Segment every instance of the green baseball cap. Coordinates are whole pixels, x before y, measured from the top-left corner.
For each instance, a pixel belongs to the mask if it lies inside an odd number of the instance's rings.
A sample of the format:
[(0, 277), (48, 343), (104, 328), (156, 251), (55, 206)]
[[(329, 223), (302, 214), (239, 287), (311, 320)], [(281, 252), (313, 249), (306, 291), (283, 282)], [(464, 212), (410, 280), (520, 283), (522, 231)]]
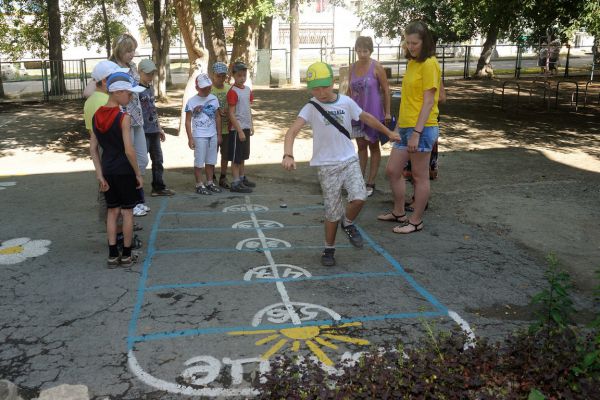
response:
[(315, 62), (308, 67), (306, 78), (308, 88), (310, 89), (318, 87), (325, 87), (333, 85), (333, 73), (332, 69), (330, 65), (323, 62)]

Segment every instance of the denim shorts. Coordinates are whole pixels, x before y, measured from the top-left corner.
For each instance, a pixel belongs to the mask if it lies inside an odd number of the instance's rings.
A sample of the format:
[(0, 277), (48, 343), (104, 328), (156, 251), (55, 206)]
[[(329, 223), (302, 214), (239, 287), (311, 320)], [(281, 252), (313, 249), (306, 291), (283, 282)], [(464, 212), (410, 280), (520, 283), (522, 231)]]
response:
[[(419, 152), (431, 152), (435, 142), (439, 136), (439, 126), (428, 126), (423, 128), (423, 132), (420, 136), (418, 145), (417, 150)], [(407, 144), (412, 134), (414, 128), (399, 128), (399, 133), (401, 138), (400, 142), (395, 143), (393, 147), (397, 149), (403, 150), (407, 149)]]

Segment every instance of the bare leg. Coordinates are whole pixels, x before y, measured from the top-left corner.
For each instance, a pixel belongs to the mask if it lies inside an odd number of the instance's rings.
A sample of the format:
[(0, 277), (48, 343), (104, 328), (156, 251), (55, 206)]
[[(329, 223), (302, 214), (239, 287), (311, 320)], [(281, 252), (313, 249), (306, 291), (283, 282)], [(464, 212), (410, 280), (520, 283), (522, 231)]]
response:
[(203, 182), (202, 177), (202, 168), (194, 167), (194, 171), (195, 179), (197, 185), (202, 183)]
[(413, 205), (414, 211), (409, 218), (409, 221), (416, 224), (422, 221), (422, 217), (430, 194), (430, 189), (429, 170), (430, 152), (419, 152), (411, 154), (412, 174), (414, 187), (415, 199)]
[(227, 158), (222, 156), (221, 158), (220, 171), (220, 175), (222, 176), (226, 176), (228, 167), (228, 162)]
[(366, 167), (368, 160), (368, 141), (361, 137), (357, 138), (356, 139), (357, 144), (358, 148), (358, 151), (359, 163), (362, 175), (364, 176), (366, 171)]
[(381, 160), (381, 152), (378, 140), (377, 142), (371, 143), (369, 142), (368, 146), (370, 153), (371, 158), (368, 178), (366, 184), (374, 184), (377, 176), (379, 167)]
[(326, 244), (330, 246), (334, 246), (335, 244), (335, 240), (338, 227), (338, 222), (340, 221), (331, 222), (326, 220), (325, 223), (325, 238)]
[(234, 181), (239, 180), (240, 176), (240, 164), (234, 163), (232, 161), (232, 167), (231, 165), (233, 179)]
[(244, 176), (245, 174), (245, 162), (243, 159), (240, 164), (240, 167), (239, 176)]
[(214, 165), (206, 164), (205, 167), (205, 174), (207, 181), (208, 182), (213, 180), (214, 171), (215, 169)]
[(390, 180), (390, 185), (393, 193), (394, 201), (394, 206), (393, 213), (396, 215), (404, 215), (405, 213), (404, 209), (406, 185), (404, 176), (402, 175), (402, 171), (409, 157), (407, 150), (401, 150), (394, 148), (391, 153), (386, 168), (386, 173)]
[(133, 238), (133, 226), (134, 222), (133, 215), (133, 209), (123, 209), (121, 210), (123, 221), (124, 247), (131, 247)]
[(358, 216), (362, 208), (365, 203), (365, 201), (361, 200), (354, 200), (350, 202), (349, 202), (346, 207), (345, 214), (348, 219), (354, 221)]
[(108, 243), (110, 245), (117, 245), (117, 221), (121, 208), (108, 208), (107, 213), (106, 224)]

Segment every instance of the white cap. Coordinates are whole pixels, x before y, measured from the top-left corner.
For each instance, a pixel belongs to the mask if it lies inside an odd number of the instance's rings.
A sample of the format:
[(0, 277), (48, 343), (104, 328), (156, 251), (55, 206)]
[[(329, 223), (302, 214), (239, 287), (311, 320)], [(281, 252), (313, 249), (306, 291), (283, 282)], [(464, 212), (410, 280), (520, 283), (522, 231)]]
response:
[(113, 92), (122, 90), (126, 90), (132, 92), (139, 93), (143, 92), (146, 88), (137, 84), (127, 73), (117, 72), (109, 76), (107, 80), (107, 88), (109, 92)]
[(212, 85), (212, 81), (206, 73), (201, 73), (197, 76), (196, 80), (196, 84), (198, 88), (204, 88)]
[(129, 68), (122, 68), (117, 64), (111, 61), (107, 60), (103, 60), (98, 63), (94, 68), (91, 74), (91, 76), (95, 81), (99, 82), (106, 78), (110, 75), (116, 72), (128, 72)]

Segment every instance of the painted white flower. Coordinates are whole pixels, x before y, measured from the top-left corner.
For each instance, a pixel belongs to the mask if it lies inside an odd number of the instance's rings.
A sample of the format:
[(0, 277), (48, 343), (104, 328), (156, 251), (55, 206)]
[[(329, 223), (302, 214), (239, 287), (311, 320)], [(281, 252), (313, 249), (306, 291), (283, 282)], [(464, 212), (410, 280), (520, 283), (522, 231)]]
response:
[(15, 186), (16, 184), (16, 182), (0, 182), (0, 190), (3, 190), (10, 186)]
[(26, 260), (27, 258), (40, 256), (48, 252), (48, 247), (52, 242), (48, 240), (32, 240), (29, 238), (15, 238), (2, 242), (0, 249), (0, 264), (15, 264)]

